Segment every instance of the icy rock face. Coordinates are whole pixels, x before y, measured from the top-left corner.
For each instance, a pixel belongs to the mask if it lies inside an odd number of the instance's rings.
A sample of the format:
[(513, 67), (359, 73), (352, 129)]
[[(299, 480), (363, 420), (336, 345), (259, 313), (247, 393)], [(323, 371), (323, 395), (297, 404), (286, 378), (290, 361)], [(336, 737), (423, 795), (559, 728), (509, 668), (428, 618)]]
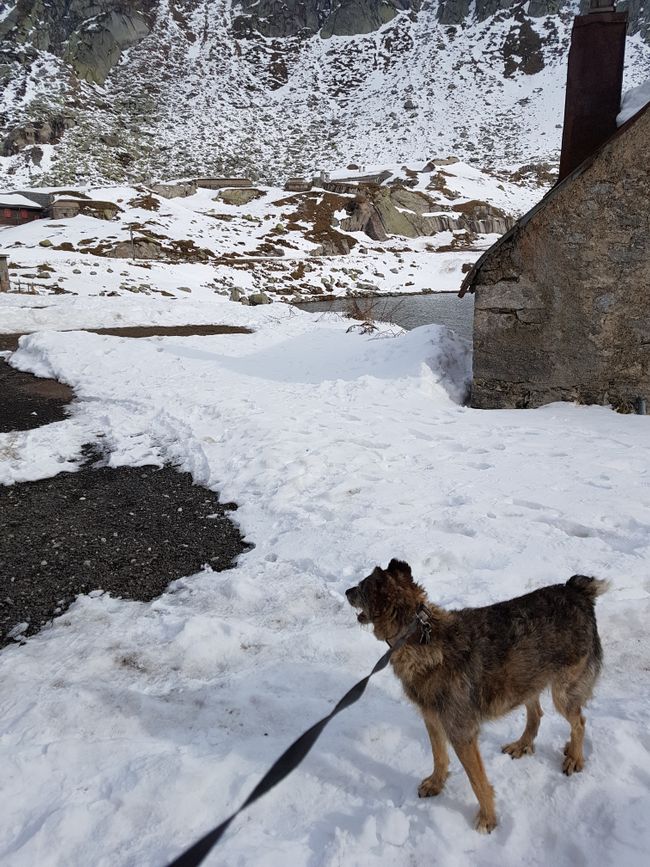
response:
[(241, 0), (240, 6), (242, 15), (235, 21), (236, 31), (243, 36), (251, 30), (266, 36), (277, 37), (312, 35), (320, 30), (322, 36), (363, 34), (372, 32), (393, 19), (399, 11), (417, 11), (420, 7), (420, 0)]
[[(66, 60), (73, 68), (79, 78), (102, 84), (124, 49), (136, 43), (151, 31), (155, 0), (136, 0), (130, 3), (123, 0), (32, 0), (18, 0), (14, 8), (0, 23), (0, 43), (12, 44), (16, 53), (25, 60), (33, 58), (35, 51), (45, 51)], [(0, 76), (4, 72), (0, 57)]]

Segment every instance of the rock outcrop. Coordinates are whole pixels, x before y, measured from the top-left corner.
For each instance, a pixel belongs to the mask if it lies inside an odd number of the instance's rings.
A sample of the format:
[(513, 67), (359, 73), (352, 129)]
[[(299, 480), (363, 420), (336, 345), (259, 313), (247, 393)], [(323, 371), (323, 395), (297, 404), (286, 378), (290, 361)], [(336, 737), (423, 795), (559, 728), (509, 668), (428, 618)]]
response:
[(392, 20), (401, 11), (419, 11), (421, 0), (322, 0), (240, 0), (241, 14), (235, 18), (234, 26), (237, 35), (244, 36), (254, 31), (268, 37), (311, 36), (318, 32), (325, 38), (335, 35), (349, 35), (370, 33)]
[(96, 83), (102, 83), (125, 49), (139, 41), (150, 32), (157, 0), (44, 0), (17, 0), (15, 7), (0, 23), (0, 43), (11, 42), (18, 53), (22, 52), (26, 59), (36, 50), (44, 51), (59, 57), (70, 63), (79, 78)]
[(472, 201), (450, 207), (435, 202), (424, 193), (407, 189), (400, 185), (389, 187), (368, 186), (361, 186), (359, 193), (348, 206), (349, 216), (341, 221), (341, 228), (348, 232), (362, 231), (375, 241), (384, 241), (391, 235), (410, 237), (430, 236), (442, 231), (466, 230), (471, 236), (482, 234), (502, 234), (514, 225), (514, 219), (499, 209), (479, 201)]

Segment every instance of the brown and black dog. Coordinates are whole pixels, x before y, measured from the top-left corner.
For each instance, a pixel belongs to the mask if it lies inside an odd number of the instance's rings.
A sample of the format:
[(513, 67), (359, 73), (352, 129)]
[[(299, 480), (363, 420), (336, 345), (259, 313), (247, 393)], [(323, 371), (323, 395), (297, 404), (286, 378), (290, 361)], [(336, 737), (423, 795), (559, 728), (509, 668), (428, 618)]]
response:
[(521, 704), (527, 707), (527, 723), (520, 739), (502, 748), (515, 759), (533, 752), (542, 713), (538, 695), (549, 685), (555, 706), (571, 725), (570, 738), (564, 750), (563, 770), (568, 776), (584, 767), (583, 744), (585, 722), (581, 709), (590, 696), (601, 667), (602, 653), (595, 617), (594, 602), (607, 588), (607, 582), (575, 574), (564, 584), (544, 587), (520, 597), (481, 608), (447, 611), (428, 602), (424, 589), (413, 580), (409, 564), (393, 559), (385, 570), (378, 567), (357, 586), (345, 591), (349, 603), (359, 610), (358, 622), (372, 624), (375, 636), (392, 644), (414, 627), (418, 607), (425, 604), (430, 626), (424, 635), (418, 628), (392, 656), (390, 661), (406, 693), (422, 713), (433, 750), (434, 772), (420, 783), (418, 794), (423, 798), (441, 793), (448, 774), (447, 740), (451, 743), (467, 774), (480, 806), (475, 828), (487, 834), (497, 825), (493, 789), (487, 778), (477, 743), (481, 722), (504, 715)]

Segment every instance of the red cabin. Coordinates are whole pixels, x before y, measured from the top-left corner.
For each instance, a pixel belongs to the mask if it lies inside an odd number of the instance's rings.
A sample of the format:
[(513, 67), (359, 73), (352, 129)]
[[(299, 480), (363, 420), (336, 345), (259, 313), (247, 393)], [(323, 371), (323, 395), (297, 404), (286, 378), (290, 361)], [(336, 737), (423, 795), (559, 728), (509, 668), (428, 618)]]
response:
[(20, 225), (26, 223), (43, 216), (43, 209), (41, 205), (19, 194), (0, 194), (0, 225), (9, 226)]

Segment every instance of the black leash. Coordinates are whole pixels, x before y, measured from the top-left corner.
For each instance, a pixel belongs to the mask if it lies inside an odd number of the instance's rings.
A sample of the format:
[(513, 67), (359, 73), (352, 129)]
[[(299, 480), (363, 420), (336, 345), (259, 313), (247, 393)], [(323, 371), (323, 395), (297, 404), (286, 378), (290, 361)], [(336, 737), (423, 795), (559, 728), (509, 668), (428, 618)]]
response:
[(276, 761), (251, 793), (244, 803), (222, 823), (208, 833), (167, 866), (170, 867), (198, 867), (221, 838), (235, 817), (278, 784), (303, 761), (329, 721), (361, 698), (371, 677), (386, 667), (393, 653), (400, 649), (420, 625), (421, 631), (421, 642), (428, 643), (430, 628), (426, 609), (422, 605), (408, 629), (377, 662), (371, 672), (348, 691), (329, 714), (311, 727), (296, 740), (289, 747)]

